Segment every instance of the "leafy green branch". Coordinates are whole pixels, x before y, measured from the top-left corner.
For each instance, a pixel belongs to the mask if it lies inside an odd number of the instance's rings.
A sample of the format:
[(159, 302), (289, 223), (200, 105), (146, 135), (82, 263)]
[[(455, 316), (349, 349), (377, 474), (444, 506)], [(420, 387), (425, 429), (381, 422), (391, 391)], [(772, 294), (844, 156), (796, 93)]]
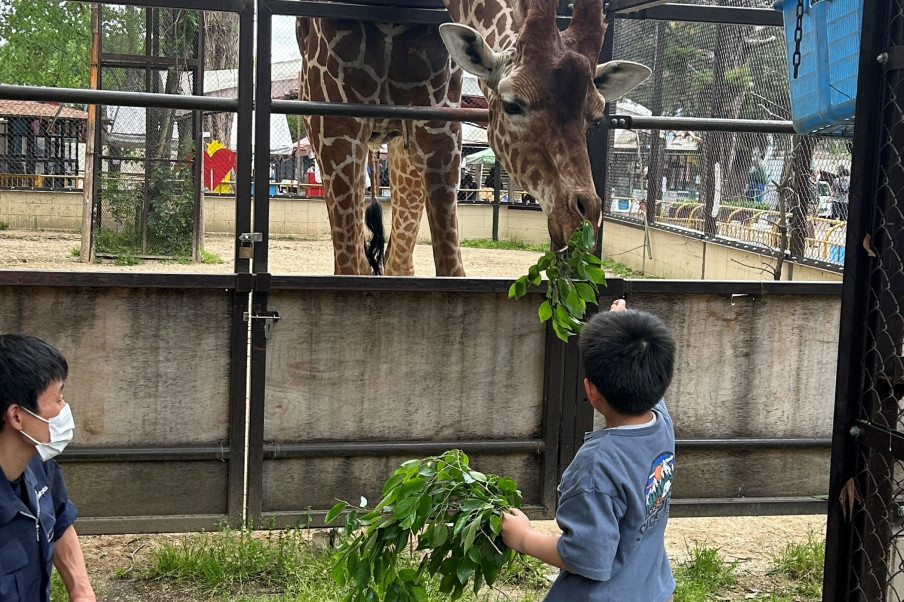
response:
[[(517, 554), (503, 544), (500, 536), (503, 510), (521, 505), (521, 494), (513, 480), (479, 472), (470, 468), (467, 455), (459, 450), (450, 450), (439, 456), (407, 461), (388, 479), (383, 488), (383, 497), (374, 509), (359, 516), (356, 509), (350, 509), (346, 516), (343, 540), (333, 559), (331, 576), (339, 584), (351, 588), (344, 598), (345, 602), (427, 602), (427, 592), (423, 583), (426, 575), (440, 575), (440, 591), (456, 601), (470, 583), (476, 595), (483, 583), (492, 586), (503, 567), (515, 560)], [(406, 568), (398, 562), (412, 541), (416, 541), (416, 549), (425, 553), (416, 568)], [(340, 501), (326, 515), (325, 522), (329, 524), (351, 505)], [(362, 497), (361, 508), (366, 506), (367, 500)]]
[(545, 272), (548, 279), (546, 294), (547, 299), (541, 304), (538, 310), (540, 321), (545, 322), (551, 319), (554, 332), (562, 340), (567, 342), (569, 337), (581, 331), (588, 304), (597, 304), (599, 291), (598, 285), (605, 284), (605, 276), (600, 259), (593, 254), (596, 242), (592, 224), (585, 220), (580, 228), (574, 232), (566, 249), (557, 252), (547, 251), (540, 258), (537, 263), (529, 268), (528, 274), (520, 277), (510, 287), (508, 297), (516, 299), (526, 296), (529, 285), (538, 286), (542, 281), (541, 272)]

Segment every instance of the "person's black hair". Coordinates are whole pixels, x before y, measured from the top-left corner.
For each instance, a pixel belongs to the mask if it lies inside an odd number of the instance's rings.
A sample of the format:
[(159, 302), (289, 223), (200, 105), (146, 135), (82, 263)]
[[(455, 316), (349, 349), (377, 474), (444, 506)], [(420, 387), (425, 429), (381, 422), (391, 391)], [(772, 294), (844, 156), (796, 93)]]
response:
[(663, 396), (673, 377), (676, 345), (673, 334), (658, 317), (643, 311), (625, 310), (601, 312), (593, 316), (584, 327), (580, 336), (580, 349), (586, 376), (597, 388), (609, 405), (619, 412), (630, 415), (639, 415), (651, 409)]
[(850, 174), (849, 170), (845, 167), (842, 166), (840, 169), (840, 174), (842, 177), (846, 177), (850, 175)]
[(39, 338), (26, 335), (9, 334), (0, 336), (0, 431), (5, 425), (6, 409), (13, 403), (20, 405), (34, 413), (38, 413), (38, 397), (45, 392), (52, 382), (65, 380), (68, 374), (68, 364), (63, 355), (53, 346)]

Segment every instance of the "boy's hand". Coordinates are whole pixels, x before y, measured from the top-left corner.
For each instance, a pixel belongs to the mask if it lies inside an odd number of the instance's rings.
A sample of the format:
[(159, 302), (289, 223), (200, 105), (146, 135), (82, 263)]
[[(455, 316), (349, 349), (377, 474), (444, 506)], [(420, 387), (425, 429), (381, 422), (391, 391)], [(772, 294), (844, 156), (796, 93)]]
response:
[(520, 510), (516, 508), (511, 508), (502, 515), (503, 521), (501, 534), (504, 542), (508, 547), (513, 549), (518, 552), (523, 553), (524, 541), (526, 537), (533, 529), (527, 516)]
[(626, 300), (622, 299), (616, 299), (610, 306), (610, 311), (622, 311), (627, 309)]

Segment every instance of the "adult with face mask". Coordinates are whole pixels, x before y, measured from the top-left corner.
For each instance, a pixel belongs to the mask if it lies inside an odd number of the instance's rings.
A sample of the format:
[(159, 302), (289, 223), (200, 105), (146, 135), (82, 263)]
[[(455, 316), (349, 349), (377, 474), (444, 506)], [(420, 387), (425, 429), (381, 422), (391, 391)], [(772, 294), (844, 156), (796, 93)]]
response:
[(60, 468), (52, 458), (59, 454), (72, 439), (74, 427), (71, 411), (63, 396), (63, 386), (68, 373), (67, 361), (57, 349), (38, 338), (20, 335), (0, 335), (0, 466), (3, 474), (0, 478), (0, 602), (49, 602), (52, 566), (56, 566), (72, 602), (96, 601), (79, 541), (73, 525), (77, 512), (68, 495)]

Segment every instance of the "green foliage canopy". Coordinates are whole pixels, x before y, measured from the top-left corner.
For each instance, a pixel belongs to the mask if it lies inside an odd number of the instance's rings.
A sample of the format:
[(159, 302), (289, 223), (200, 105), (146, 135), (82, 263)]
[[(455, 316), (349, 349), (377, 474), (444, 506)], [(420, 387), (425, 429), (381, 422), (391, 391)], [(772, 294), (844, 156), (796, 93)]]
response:
[(90, 28), (90, 4), (76, 2), (55, 2), (40, 0), (1, 0), (0, 5), (0, 82), (19, 85), (27, 85), (84, 88), (88, 88), (91, 37)]

